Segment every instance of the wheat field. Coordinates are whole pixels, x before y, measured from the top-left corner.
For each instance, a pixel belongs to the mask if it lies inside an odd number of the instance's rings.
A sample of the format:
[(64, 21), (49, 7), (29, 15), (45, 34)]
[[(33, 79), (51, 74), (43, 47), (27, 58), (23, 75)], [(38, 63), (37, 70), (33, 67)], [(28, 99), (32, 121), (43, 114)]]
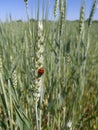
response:
[(93, 18), (96, 7), (96, 0), (94, 0), (92, 7), (91, 12), (89, 12), (89, 18), (85, 21), (85, 2), (81, 6), (80, 15), (80, 19), (76, 21), (70, 21), (66, 20), (66, 13), (67, 7), (66, 0), (55, 0), (54, 13), (54, 20), (48, 20), (48, 11), (42, 10), (46, 14), (40, 22), (39, 19), (39, 9), (37, 13), (36, 20), (30, 20), (28, 12), (28, 2), (29, 1), (25, 0), (27, 12), (28, 22), (18, 21), (13, 21), (10, 17), (10, 21), (0, 22), (0, 130), (98, 130), (98, 111), (97, 107), (98, 103), (98, 21), (93, 21)]

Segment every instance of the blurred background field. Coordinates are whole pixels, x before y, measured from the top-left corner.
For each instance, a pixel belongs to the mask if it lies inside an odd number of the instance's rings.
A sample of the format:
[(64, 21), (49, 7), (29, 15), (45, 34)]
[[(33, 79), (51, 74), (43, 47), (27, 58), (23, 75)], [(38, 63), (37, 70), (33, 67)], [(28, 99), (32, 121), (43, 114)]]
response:
[[(39, 99), (38, 106), (38, 110), (40, 129), (45, 130), (98, 130), (98, 108), (97, 110), (98, 102), (98, 21), (92, 21), (91, 25), (88, 24), (90, 19), (82, 21), (84, 27), (82, 30), (80, 25), (81, 21), (81, 16), (80, 20), (72, 21), (64, 20), (62, 23), (62, 16), (58, 20), (52, 21), (47, 19), (43, 20), (43, 32), (45, 49), (44, 54), (44, 64), (45, 72), (43, 76), (44, 79), (43, 84), (43, 99), (41, 104)], [(0, 130), (36, 130), (36, 121), (35, 112), (33, 106), (33, 97), (30, 91), (33, 78), (32, 67), (34, 70), (34, 64), (32, 61), (32, 57), (35, 58), (36, 46), (35, 48), (38, 38), (38, 20), (30, 20), (26, 22), (20, 20), (18, 21), (14, 21), (11, 19), (8, 21), (0, 23)], [(39, 114), (41, 110), (41, 115)], [(83, 31), (81, 34), (81, 30)]]

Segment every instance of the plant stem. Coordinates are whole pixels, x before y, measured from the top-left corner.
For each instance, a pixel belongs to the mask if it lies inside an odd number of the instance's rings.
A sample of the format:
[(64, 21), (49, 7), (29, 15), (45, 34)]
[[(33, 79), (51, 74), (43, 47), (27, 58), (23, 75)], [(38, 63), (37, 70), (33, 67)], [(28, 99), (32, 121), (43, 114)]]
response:
[(38, 119), (38, 114), (37, 103), (35, 107), (36, 119), (36, 129), (39, 130)]

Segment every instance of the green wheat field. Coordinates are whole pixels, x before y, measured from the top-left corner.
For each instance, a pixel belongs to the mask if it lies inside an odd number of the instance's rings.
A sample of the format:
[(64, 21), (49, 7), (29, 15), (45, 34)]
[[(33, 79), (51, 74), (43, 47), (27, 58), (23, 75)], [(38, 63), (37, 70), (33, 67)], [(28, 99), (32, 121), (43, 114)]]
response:
[[(70, 21), (66, 20), (66, 8), (67, 10), (66, 0), (56, 0), (54, 8), (54, 20), (48, 20), (48, 10), (44, 11), (43, 19), (39, 22), (42, 24), (38, 27), (39, 19), (39, 9), (36, 13), (36, 20), (32, 19), (29, 19), (28, 9), (28, 5), (27, 0), (25, 1), (27, 12), (28, 21), (24, 22), (20, 20), (18, 21), (13, 21), (10, 17), (10, 21), (0, 22), (0, 130), (98, 130), (98, 68), (98, 21), (93, 21), (93, 18), (96, 7), (96, 0), (95, 0), (89, 13), (89, 18), (85, 21), (85, 4), (81, 5), (80, 15), (80, 19), (76, 21)], [(41, 64), (44, 70), (43, 74), (37, 75), (39, 71), (37, 67), (35, 67), (40, 64)], [(38, 83), (40, 79), (41, 89)], [(42, 50), (39, 48), (44, 48), (44, 51), (41, 53)], [(44, 58), (44, 62), (40, 61)], [(40, 88), (40, 92), (36, 91)]]

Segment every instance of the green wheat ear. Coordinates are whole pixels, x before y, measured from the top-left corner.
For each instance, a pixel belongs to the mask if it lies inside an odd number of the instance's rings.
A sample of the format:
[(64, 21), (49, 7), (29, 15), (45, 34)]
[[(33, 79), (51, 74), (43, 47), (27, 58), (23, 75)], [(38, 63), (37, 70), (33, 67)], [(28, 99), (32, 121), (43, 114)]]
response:
[(16, 67), (13, 66), (15, 66), (13, 62), (13, 57), (11, 55), (10, 58), (12, 65), (13, 71), (12, 72), (12, 76), (11, 74), (13, 86), (16, 90), (17, 86), (17, 76)]
[(66, 62), (65, 60), (66, 64), (70, 64), (71, 63), (70, 50), (70, 40), (69, 40), (66, 45), (66, 53), (65, 58)]
[(25, 4), (26, 4), (26, 8), (28, 8), (28, 0), (24, 0)]
[(38, 23), (38, 40), (36, 44), (36, 50), (35, 65), (35, 79), (34, 84), (32, 84), (33, 97), (34, 103), (33, 101), (34, 106), (37, 105), (38, 102), (40, 97), (40, 92), (42, 79), (42, 75), (41, 77), (39, 76), (38, 75), (38, 70), (43, 67), (44, 63), (44, 54), (43, 56), (44, 52), (44, 40), (43, 27), (43, 23), (44, 22), (40, 21)]
[(59, 29), (60, 37), (62, 33), (64, 28), (64, 25), (66, 13), (65, 9), (66, 11), (65, 7), (66, 9), (66, 5), (63, 5), (67, 3), (63, 1), (65, 0), (60, 0), (59, 9), (60, 7), (60, 22), (59, 26), (60, 30)]
[(81, 35), (84, 29), (84, 25), (85, 15), (85, 4), (83, 4), (81, 8), (80, 15), (79, 30), (80, 35)]
[(63, 4), (64, 8), (64, 19), (66, 20), (67, 7), (67, 0), (64, 0), (64, 6)]
[(58, 13), (59, 5), (59, 0), (55, 0), (54, 13), (54, 17), (55, 19)]
[(91, 27), (92, 22), (94, 14), (96, 7), (96, 0), (94, 0), (94, 1), (91, 11), (90, 15), (88, 19), (88, 27)]

